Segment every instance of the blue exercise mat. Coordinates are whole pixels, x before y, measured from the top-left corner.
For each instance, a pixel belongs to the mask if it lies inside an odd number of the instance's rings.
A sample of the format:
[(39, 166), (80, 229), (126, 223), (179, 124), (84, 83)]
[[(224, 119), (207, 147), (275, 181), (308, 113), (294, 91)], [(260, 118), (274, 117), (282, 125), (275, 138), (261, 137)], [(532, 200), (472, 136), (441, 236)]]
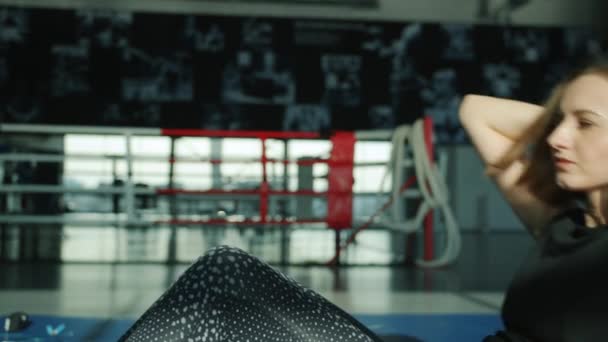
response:
[[(355, 315), (355, 317), (377, 334), (383, 336), (390, 335), (392, 341), (401, 341), (398, 336), (411, 336), (425, 342), (471, 342), (480, 341), (485, 337), (503, 328), (499, 315), (459, 314), (437, 315), (391, 314), (393, 315)], [(70, 341), (116, 341), (129, 327), (134, 322), (130, 320), (109, 320), (89, 318), (31, 315), (32, 324), (20, 333), (0, 333), (0, 342), (9, 341), (29, 342), (40, 341), (53, 341), (57, 342)]]
[(427, 315), (399, 314), (393, 314), (391, 315), (355, 315), (357, 319), (379, 335), (403, 335), (415, 337), (425, 342), (476, 342), (480, 341), (485, 337), (494, 333), (498, 330), (505, 329), (499, 315), (461, 314), (445, 314), (439, 315), (431, 314)]

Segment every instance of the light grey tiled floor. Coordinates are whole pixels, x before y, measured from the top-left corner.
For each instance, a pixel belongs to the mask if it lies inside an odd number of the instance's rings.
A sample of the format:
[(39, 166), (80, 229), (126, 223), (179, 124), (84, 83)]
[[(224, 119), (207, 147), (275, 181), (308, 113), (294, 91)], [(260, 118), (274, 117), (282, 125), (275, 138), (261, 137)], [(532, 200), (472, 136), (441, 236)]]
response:
[[(352, 313), (373, 314), (406, 313), (428, 314), (443, 313), (499, 313), (504, 293), (509, 281), (532, 243), (530, 238), (523, 233), (464, 234), (462, 254), (456, 264), (444, 268), (427, 270), (402, 266), (355, 266), (333, 269), (322, 266), (275, 266), (304, 285), (314, 289), (339, 306)], [(123, 263), (58, 263), (39, 261), (0, 263), (0, 314), (15, 311), (23, 311), (36, 314), (113, 318), (135, 318), (145, 311), (162, 292), (171, 284), (188, 265), (184, 263), (175, 265), (168, 265), (160, 263), (135, 264)], [(257, 248), (258, 256), (263, 260), (266, 252), (276, 257), (276, 245), (269, 253), (263, 248)]]

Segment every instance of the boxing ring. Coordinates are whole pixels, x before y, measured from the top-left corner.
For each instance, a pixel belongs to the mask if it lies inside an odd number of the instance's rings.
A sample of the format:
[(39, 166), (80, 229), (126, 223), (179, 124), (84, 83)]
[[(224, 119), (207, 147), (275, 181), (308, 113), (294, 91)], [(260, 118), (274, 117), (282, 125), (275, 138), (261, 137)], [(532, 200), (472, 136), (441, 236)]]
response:
[[(440, 169), (445, 169), (445, 158), (436, 158), (432, 140), (433, 134), (431, 118), (424, 118), (411, 125), (402, 126), (394, 130), (352, 132), (342, 131), (326, 136), (312, 132), (254, 131), (69, 126), (0, 124), (0, 133), (12, 136), (39, 134), (60, 136), (68, 134), (124, 136), (125, 155), (97, 156), (82, 154), (0, 153), (0, 163), (31, 162), (62, 163), (67, 159), (92, 161), (102, 159), (120, 160), (126, 163), (126, 176), (122, 184), (93, 189), (71, 187), (63, 185), (19, 184), (2, 184), (0, 194), (18, 203), (22, 194), (102, 194), (120, 198), (125, 207), (118, 215), (92, 220), (62, 215), (31, 215), (9, 211), (0, 215), (0, 224), (11, 225), (58, 224), (75, 224), (83, 226), (111, 225), (115, 227), (171, 227), (171, 233), (169, 241), (167, 262), (176, 262), (176, 227), (193, 226), (232, 226), (255, 227), (306, 225), (322, 226), (335, 232), (334, 255), (326, 264), (331, 265), (339, 264), (341, 255), (351, 244), (356, 243), (358, 234), (373, 225), (408, 234), (411, 244), (417, 231), (423, 231), (423, 256), (416, 261), (419, 266), (430, 267), (447, 265), (458, 257), (460, 250), (460, 234), (448, 204), (449, 195)], [(214, 165), (245, 163), (259, 166), (261, 173), (259, 182), (253, 189), (225, 189), (221, 188), (197, 189), (183, 188), (175, 185), (175, 165), (182, 162), (191, 162)], [(177, 139), (186, 138), (246, 138), (258, 140), (260, 144), (260, 158), (185, 158), (176, 156), (175, 147)], [(386, 170), (377, 197), (389, 195), (387, 200), (371, 216), (357, 220), (353, 212), (354, 167), (385, 166)], [(181, 215), (177, 209), (177, 203), (184, 198), (212, 201), (225, 199), (257, 201), (259, 211), (251, 216), (193, 217)], [(318, 164), (327, 165), (327, 188), (324, 192), (307, 189), (290, 189), (285, 180), (281, 187), (269, 180), (273, 165), (305, 167), (311, 167)], [(272, 140), (285, 142), (295, 140), (328, 140), (331, 144), (329, 155), (303, 159), (275, 158), (267, 155), (267, 143)], [(133, 177), (133, 162), (147, 160), (169, 163), (167, 187), (138, 187)], [(323, 217), (300, 217), (277, 210), (276, 200), (291, 201), (301, 198), (316, 198), (325, 200), (327, 216)], [(357, 141), (392, 141), (392, 149), (389, 163), (355, 162), (354, 153)], [(170, 152), (168, 158), (137, 155), (132, 148), (133, 137), (166, 137), (170, 139)], [(435, 257), (434, 209), (443, 214), (446, 228), (446, 246), (440, 257)], [(141, 199), (166, 198), (169, 203), (168, 213), (153, 213), (140, 211), (136, 202)], [(409, 206), (417, 202), (415, 215), (408, 218), (403, 209), (407, 202)], [(390, 177), (390, 190), (387, 194), (382, 188)]]

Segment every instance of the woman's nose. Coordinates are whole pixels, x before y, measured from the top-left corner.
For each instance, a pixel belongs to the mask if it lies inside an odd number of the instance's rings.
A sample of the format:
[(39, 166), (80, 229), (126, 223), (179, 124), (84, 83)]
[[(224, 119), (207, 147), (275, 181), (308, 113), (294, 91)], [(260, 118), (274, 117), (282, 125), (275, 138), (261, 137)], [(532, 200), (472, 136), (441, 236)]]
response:
[(550, 146), (554, 149), (564, 149), (568, 147), (570, 140), (568, 132), (568, 127), (563, 124), (559, 124), (548, 137), (547, 141)]

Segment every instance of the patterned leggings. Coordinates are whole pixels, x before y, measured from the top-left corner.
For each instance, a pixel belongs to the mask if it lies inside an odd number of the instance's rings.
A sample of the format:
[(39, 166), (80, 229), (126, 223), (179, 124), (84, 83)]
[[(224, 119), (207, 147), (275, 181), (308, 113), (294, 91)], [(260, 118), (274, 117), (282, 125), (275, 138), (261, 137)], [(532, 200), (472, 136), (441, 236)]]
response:
[(213, 342), (221, 341), (240, 342), (323, 342), (327, 341), (344, 342), (381, 342), (380, 338), (348, 314), (313, 291), (303, 287), (267, 264), (239, 249), (223, 246), (214, 248), (196, 261), (135, 323), (119, 340), (131, 342), (177, 341), (192, 342), (196, 341)]

